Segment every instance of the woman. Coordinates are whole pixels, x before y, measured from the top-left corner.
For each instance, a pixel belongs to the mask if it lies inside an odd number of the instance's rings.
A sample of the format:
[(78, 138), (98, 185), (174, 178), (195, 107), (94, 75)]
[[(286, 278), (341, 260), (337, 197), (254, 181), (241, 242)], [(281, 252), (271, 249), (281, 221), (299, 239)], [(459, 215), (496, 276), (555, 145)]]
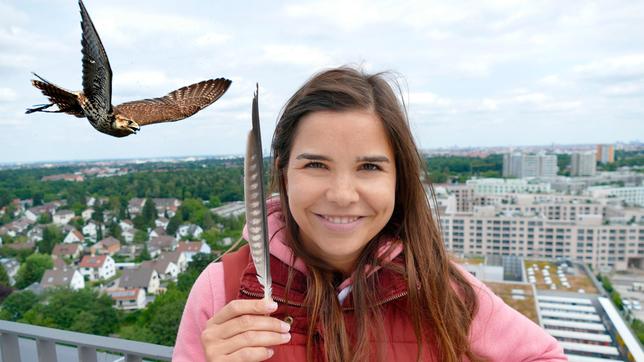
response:
[(174, 361), (240, 361), (283, 360), (359, 361), (370, 360), (397, 361), (566, 361), (557, 342), (539, 327), (506, 305), (481, 283), (450, 261), (431, 211), (422, 180), (423, 161), (414, 143), (403, 106), (382, 74), (369, 75), (350, 68), (339, 68), (323, 72), (315, 76), (293, 95), (284, 108), (273, 137), (273, 186), (280, 196), (268, 202), (270, 242), (274, 305), (266, 305), (258, 299), (262, 294), (246, 249), (208, 267), (195, 283), (185, 308), (174, 352)]

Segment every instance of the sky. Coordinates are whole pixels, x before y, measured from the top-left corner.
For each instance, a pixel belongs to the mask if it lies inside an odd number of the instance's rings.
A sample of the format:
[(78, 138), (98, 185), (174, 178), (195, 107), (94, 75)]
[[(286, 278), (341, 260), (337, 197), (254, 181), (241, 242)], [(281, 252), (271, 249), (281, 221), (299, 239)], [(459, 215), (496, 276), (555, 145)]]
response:
[(279, 112), (288, 98), (315, 72), (347, 64), (370, 72), (391, 71), (391, 77), (400, 84), (414, 135), (420, 148), (626, 142), (644, 140), (644, 2), (627, 0), (593, 1), (376, 1), (247, 1), (85, 0), (85, 4), (106, 49), (113, 72), (113, 103), (163, 96), (174, 89), (209, 78), (225, 77), (234, 81), (226, 94), (214, 104), (184, 121), (143, 127), (138, 134), (119, 139), (97, 132), (86, 120), (62, 114), (24, 114), (25, 108), (47, 101), (30, 83), (31, 71), (68, 90), (81, 89), (80, 15), (77, 2), (70, 0), (0, 0), (0, 163), (242, 154), (249, 126), (254, 85), (259, 82), (263, 145), (267, 151)]

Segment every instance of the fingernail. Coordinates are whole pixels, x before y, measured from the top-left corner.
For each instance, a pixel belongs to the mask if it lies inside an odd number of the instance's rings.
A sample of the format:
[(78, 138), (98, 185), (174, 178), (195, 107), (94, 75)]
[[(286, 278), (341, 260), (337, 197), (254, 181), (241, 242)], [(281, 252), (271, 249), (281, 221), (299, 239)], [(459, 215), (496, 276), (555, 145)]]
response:
[(289, 324), (284, 322), (280, 322), (280, 327), (282, 332), (288, 332), (290, 330), (290, 326)]
[(282, 340), (285, 342), (289, 341), (291, 339), (291, 335), (290, 333), (286, 333), (281, 335), (282, 336)]
[(278, 304), (275, 302), (265, 303), (266, 310), (270, 312), (276, 310), (278, 308)]
[(268, 352), (268, 358), (272, 357), (274, 353), (274, 350), (269, 348), (267, 352)]

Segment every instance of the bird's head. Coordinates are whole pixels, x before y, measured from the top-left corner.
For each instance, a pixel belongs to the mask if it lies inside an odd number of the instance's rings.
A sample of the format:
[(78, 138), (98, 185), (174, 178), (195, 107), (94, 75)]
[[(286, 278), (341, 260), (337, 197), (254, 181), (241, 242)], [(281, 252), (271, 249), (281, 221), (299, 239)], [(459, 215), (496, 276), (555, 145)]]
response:
[(136, 134), (136, 132), (140, 130), (140, 126), (133, 120), (123, 116), (117, 114), (116, 119), (114, 123), (114, 127), (118, 130), (124, 132), (128, 134)]

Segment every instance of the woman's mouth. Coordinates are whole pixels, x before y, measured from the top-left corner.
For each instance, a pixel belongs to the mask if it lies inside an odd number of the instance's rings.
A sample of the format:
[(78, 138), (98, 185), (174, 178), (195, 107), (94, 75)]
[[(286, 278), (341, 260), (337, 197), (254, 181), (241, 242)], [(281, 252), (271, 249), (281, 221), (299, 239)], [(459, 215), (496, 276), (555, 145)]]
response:
[(352, 231), (356, 228), (361, 224), (364, 217), (362, 216), (335, 215), (327, 215), (315, 214), (318, 219), (323, 226), (327, 229), (334, 232), (348, 232)]

